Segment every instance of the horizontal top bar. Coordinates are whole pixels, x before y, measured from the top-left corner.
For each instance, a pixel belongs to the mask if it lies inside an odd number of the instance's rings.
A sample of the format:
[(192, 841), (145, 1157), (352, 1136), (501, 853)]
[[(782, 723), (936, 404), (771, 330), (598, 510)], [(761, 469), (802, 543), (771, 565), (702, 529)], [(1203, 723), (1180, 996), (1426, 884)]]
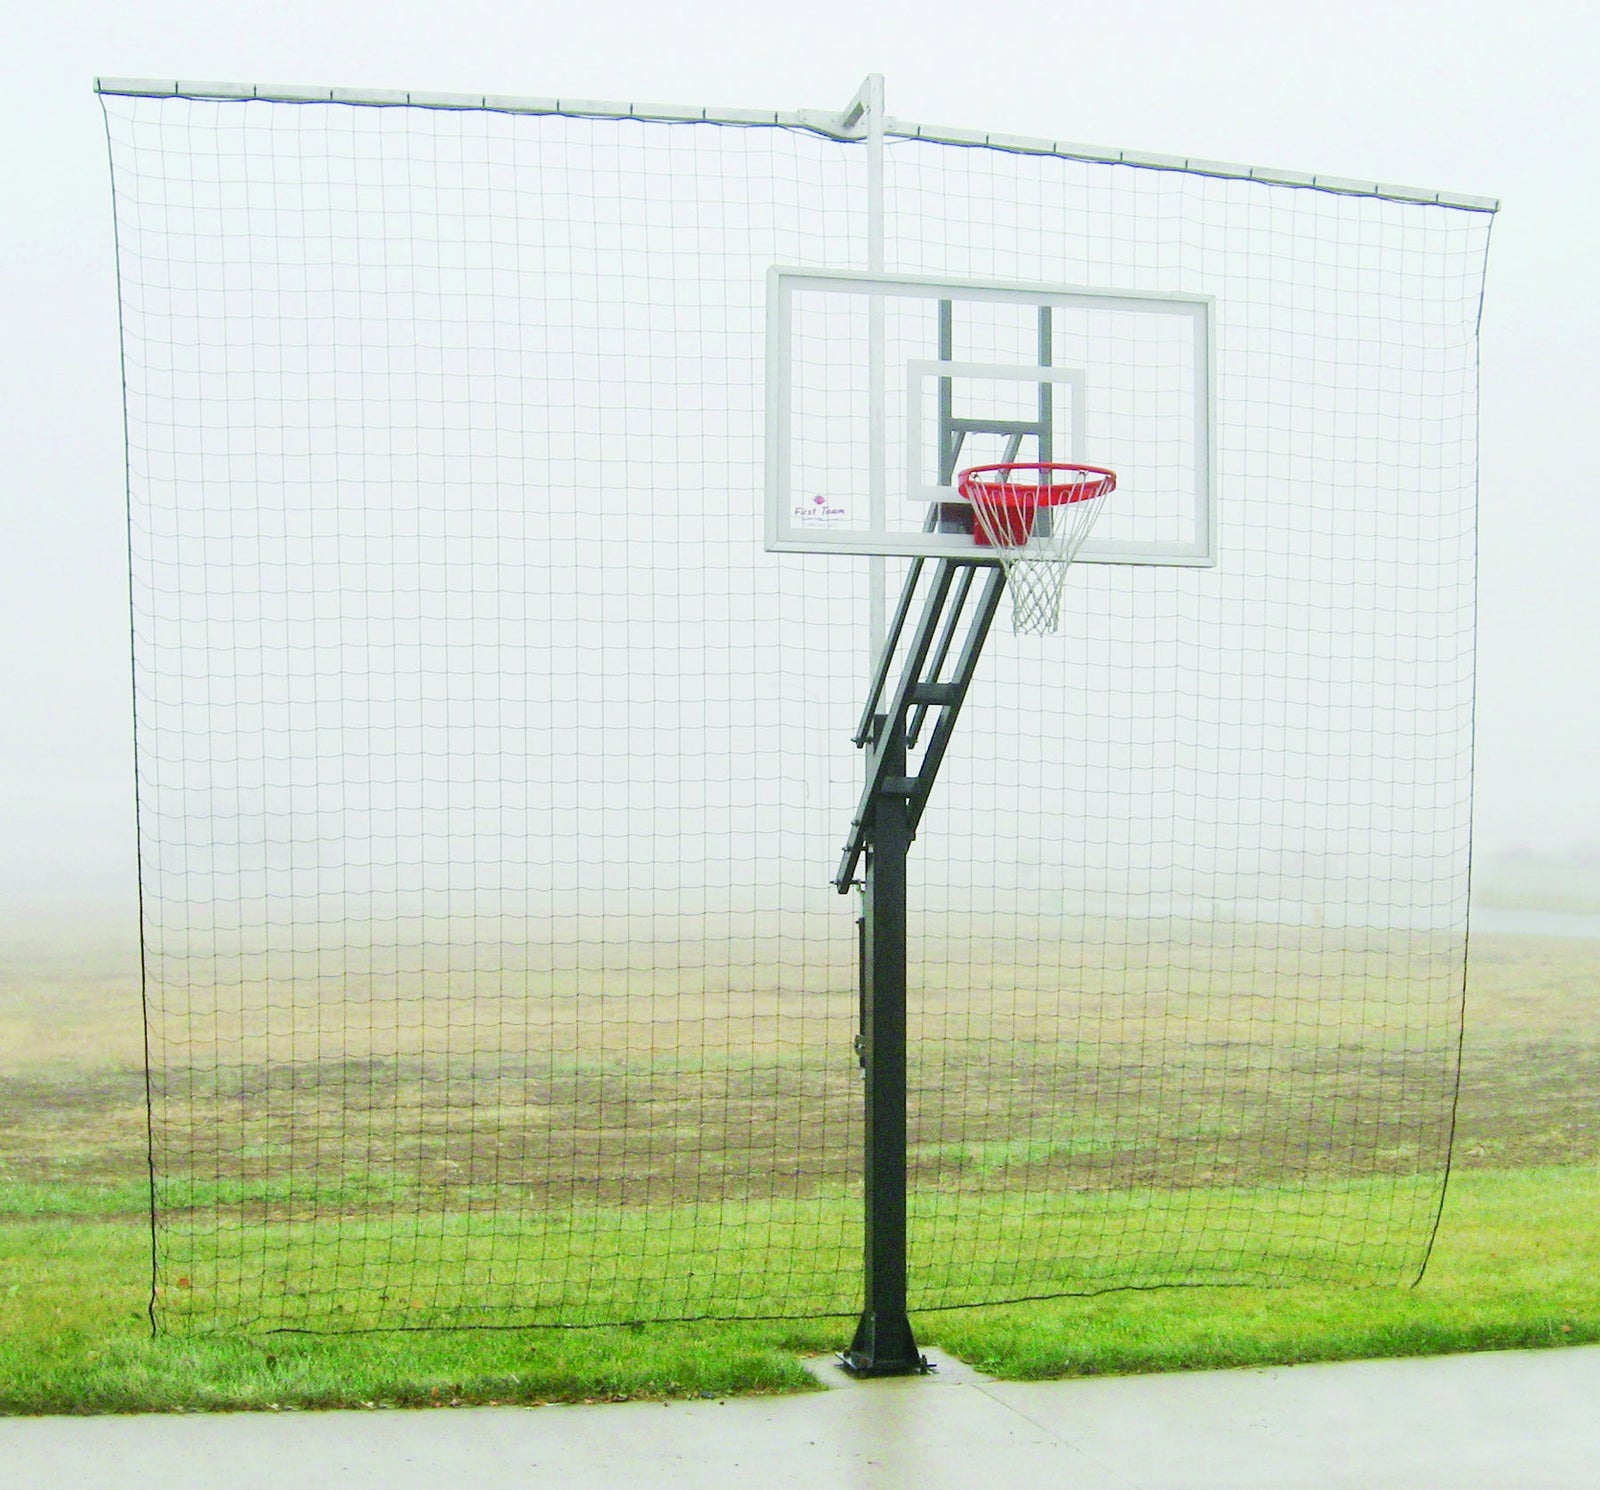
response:
[(788, 112), (630, 103), (568, 98), (540, 98), (491, 95), (205, 82), (96, 78), (97, 94), (139, 97), (170, 97), (217, 101), (249, 101), (497, 112), (527, 115), (674, 123), (704, 123), (730, 126), (797, 128), (850, 140), (866, 138), (860, 124), (845, 126), (837, 114), (807, 110)]
[[(668, 123), (701, 123), (736, 127), (797, 129), (844, 141), (865, 140), (865, 121), (858, 109), (848, 124), (840, 114), (823, 110), (775, 111), (625, 103), (567, 98), (527, 98), (492, 95), (179, 81), (96, 78), (96, 92), (104, 95), (459, 110)], [(914, 124), (888, 117), (883, 126), (887, 138), (1175, 172), (1488, 213), (1499, 211), (1498, 199), (1185, 157), (1087, 146), (1067, 142)]]

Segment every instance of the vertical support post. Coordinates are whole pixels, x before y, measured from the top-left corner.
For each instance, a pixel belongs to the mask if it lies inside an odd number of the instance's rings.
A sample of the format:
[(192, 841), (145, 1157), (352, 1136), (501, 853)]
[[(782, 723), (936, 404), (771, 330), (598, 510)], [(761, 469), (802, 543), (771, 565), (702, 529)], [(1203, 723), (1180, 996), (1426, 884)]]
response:
[(885, 739), (886, 782), (874, 801), (865, 883), (862, 1056), (865, 1070), (865, 1293), (863, 1311), (851, 1346), (840, 1358), (847, 1369), (859, 1376), (905, 1375), (928, 1369), (916, 1346), (907, 1312), (907, 1048), (906, 1025), (907, 942), (907, 864), (912, 832), (906, 785), (905, 717), (902, 709), (897, 716), (876, 715), (874, 736)]
[[(1046, 463), (1054, 461), (1054, 413), (1052, 400), (1053, 390), (1049, 383), (1040, 383), (1038, 390), (1038, 459)], [(1050, 305), (1041, 305), (1038, 310), (1037, 365), (1047, 368), (1053, 366), (1053, 311)]]
[[(953, 379), (947, 376), (938, 378), (938, 445), (939, 457), (938, 484), (942, 487), (954, 486), (956, 468), (966, 435), (955, 428)], [(940, 502), (930, 511), (930, 518), (939, 532), (971, 532), (972, 513), (966, 504), (958, 502)], [(939, 301), (937, 329), (937, 357), (940, 362), (948, 364), (954, 360), (954, 306), (951, 300), (943, 299)]]
[[(872, 295), (868, 303), (868, 378), (869, 508), (873, 531), (882, 531), (886, 520), (887, 490), (887, 400), (885, 354), (885, 308), (881, 296)], [(858, 96), (864, 111), (867, 179), (866, 226), (868, 273), (881, 276), (886, 267), (885, 220), (884, 135), (885, 92), (883, 75), (872, 74), (864, 82)], [(869, 658), (875, 660), (882, 650), (886, 629), (887, 603), (886, 560), (879, 554), (869, 559)]]
[[(962, 437), (953, 430), (954, 407), (953, 398), (953, 380), (946, 375), (938, 380), (939, 460), (938, 485), (952, 486)], [(947, 364), (953, 361), (953, 301), (941, 299), (938, 309), (937, 356), (939, 361)]]

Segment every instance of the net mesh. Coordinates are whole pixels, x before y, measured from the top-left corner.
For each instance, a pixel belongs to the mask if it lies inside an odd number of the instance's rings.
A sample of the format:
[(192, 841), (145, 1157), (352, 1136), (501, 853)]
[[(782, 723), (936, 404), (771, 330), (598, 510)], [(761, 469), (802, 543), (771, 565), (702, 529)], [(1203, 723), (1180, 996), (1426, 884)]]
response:
[(1114, 483), (1114, 475), (1086, 468), (1013, 467), (973, 470), (961, 474), (960, 491), (972, 507), (975, 532), (1004, 567), (1015, 635), (1048, 635), (1058, 630), (1061, 593), (1066, 569), (1085, 542)]
[[(866, 563), (761, 549), (763, 289), (767, 266), (866, 267), (864, 147), (799, 131), (458, 110), (106, 97), (121, 281), (157, 1318), (170, 1330), (528, 1324), (853, 1312), (859, 1301), (860, 1106), (854, 908), (829, 882), (860, 784), (850, 738), (868, 679)], [(1476, 341), (1488, 214), (1172, 172), (897, 139), (886, 155), (888, 270), (1215, 296), (1218, 567), (1072, 566), (1062, 635), (1045, 643), (992, 636), (911, 859), (911, 1308), (1166, 1284), (1411, 1279), (1430, 1246), (1449, 1149), (1464, 966), (1473, 694)]]

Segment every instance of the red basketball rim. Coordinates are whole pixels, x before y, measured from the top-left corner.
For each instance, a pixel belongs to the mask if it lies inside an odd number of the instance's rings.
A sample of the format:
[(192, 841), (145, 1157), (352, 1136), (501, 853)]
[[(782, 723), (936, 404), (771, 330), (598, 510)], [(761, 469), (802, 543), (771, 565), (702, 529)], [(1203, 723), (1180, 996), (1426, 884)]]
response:
[[(959, 474), (959, 492), (965, 499), (991, 505), (1058, 506), (1102, 497), (1116, 488), (1116, 474), (1109, 469), (1065, 462), (1032, 462), (1028, 463), (1007, 463), (969, 468)], [(1014, 481), (1012, 473), (1032, 473), (1044, 480)], [(1058, 474), (1068, 479), (1048, 479)]]

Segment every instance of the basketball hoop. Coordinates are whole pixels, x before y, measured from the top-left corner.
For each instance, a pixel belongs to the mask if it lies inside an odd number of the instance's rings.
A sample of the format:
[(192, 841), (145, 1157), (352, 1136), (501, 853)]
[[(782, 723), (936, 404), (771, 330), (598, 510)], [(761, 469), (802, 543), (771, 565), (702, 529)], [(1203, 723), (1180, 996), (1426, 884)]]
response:
[(1116, 488), (1115, 472), (1075, 463), (1006, 463), (972, 468), (958, 474), (958, 491), (974, 512), (973, 541), (979, 547), (991, 548), (1004, 569), (1012, 600), (1013, 631), (1018, 634), (1049, 635), (1058, 629), (1059, 599), (1066, 570), (1088, 535), (1106, 496)]

